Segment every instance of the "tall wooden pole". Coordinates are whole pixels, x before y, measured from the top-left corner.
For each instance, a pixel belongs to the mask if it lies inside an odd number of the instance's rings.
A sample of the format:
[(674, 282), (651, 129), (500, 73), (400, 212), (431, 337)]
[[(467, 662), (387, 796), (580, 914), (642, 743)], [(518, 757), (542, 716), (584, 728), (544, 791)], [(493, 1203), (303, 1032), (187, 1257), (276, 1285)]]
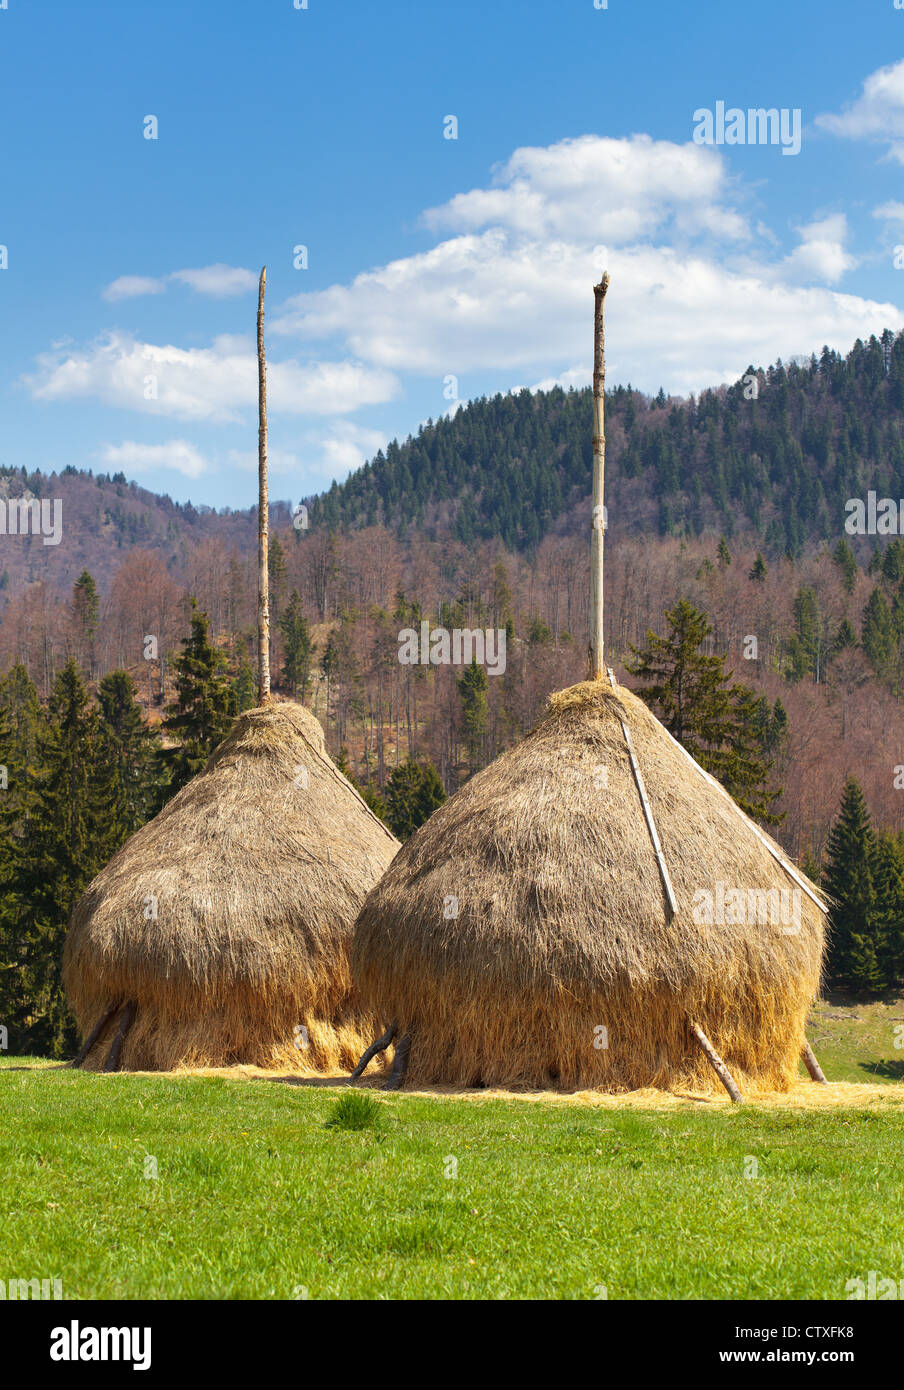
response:
[(590, 679), (601, 680), (604, 674), (604, 540), (605, 397), (605, 356), (604, 303), (609, 284), (609, 274), (604, 272), (601, 282), (594, 287), (595, 310), (593, 390), (594, 400), (592, 512), (591, 527)]
[(268, 519), (267, 438), (267, 394), (264, 331), (264, 315), (266, 276), (266, 265), (260, 274), (257, 328), (259, 407), (259, 544), (258, 550), (259, 584), (258, 618), (259, 668), (258, 703), (262, 706), (270, 701), (269, 635), (269, 592), (268, 559), (269, 530)]

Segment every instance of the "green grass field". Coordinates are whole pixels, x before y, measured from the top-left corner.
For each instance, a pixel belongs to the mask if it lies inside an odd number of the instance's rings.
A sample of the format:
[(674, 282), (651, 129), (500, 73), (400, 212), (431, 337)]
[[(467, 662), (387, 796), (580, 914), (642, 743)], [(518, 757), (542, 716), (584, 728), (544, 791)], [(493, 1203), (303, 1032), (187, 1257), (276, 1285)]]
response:
[(0, 1072), (0, 1161), (5, 1178), (0, 1199), (0, 1279), (61, 1277), (67, 1298), (670, 1298), (844, 1298), (846, 1281), (875, 1270), (881, 1277), (904, 1278), (904, 1231), (900, 1217), (900, 1170), (904, 1122), (895, 1076), (892, 1013), (904, 1014), (902, 1005), (875, 1007), (862, 1028), (864, 1009), (823, 1005), (812, 1034), (829, 1079), (888, 1082), (864, 1103), (823, 1108), (667, 1100), (644, 1108), (509, 1099), (365, 1094), (375, 1112), (356, 1117), (366, 1128), (345, 1128), (336, 1106), (360, 1092), (258, 1079), (89, 1075), (10, 1058)]

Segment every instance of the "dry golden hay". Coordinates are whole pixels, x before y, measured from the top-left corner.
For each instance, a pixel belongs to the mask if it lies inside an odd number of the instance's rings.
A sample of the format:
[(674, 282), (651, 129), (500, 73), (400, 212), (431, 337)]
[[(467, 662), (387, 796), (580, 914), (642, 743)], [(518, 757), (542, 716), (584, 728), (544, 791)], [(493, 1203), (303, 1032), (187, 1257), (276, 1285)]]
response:
[[(64, 983), (84, 1038), (113, 1003), (137, 1002), (137, 1013), (123, 1047), (122, 1065), (131, 1071), (245, 1063), (315, 1072), (353, 1065), (372, 1033), (373, 1021), (361, 1009), (350, 979), (348, 954), (353, 923), (365, 896), (389, 864), (399, 844), (329, 759), (319, 721), (299, 705), (279, 702), (241, 714), (204, 769), (154, 819), (133, 835), (91, 884), (73, 913), (64, 951)], [(87, 1067), (102, 1067), (116, 1029), (115, 1015), (85, 1061)]]
[[(824, 941), (824, 914), (781, 866), (723, 790), (707, 781), (637, 696), (623, 688), (590, 681), (554, 695), (542, 720), (527, 738), (465, 784), (406, 844), (367, 899), (356, 925), (351, 967), (363, 1002), (383, 1026), (397, 1021), (398, 1035), (411, 1034), (409, 1084), (608, 1091), (718, 1089), (719, 1083), (689, 1032), (689, 1016), (706, 1032), (744, 1092), (786, 1091), (797, 1076), (807, 1014), (819, 988)], [(621, 721), (630, 732), (677, 901), (677, 914), (670, 916)]]

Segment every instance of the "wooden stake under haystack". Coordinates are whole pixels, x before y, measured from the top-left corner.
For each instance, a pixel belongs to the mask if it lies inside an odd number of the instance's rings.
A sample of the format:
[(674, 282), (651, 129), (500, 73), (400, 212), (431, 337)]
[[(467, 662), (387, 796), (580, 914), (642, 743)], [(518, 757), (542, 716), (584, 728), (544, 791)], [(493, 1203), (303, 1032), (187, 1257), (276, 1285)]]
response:
[(265, 269), (261, 272), (258, 309), (259, 433), (259, 706), (239, 716), (205, 768), (125, 844), (91, 884), (73, 914), (64, 950), (64, 982), (84, 1040), (74, 1064), (108, 1070), (216, 1066), (245, 1063), (319, 1073), (352, 1066), (376, 1026), (358, 999), (350, 977), (349, 954), (352, 925), (364, 899), (398, 850), (398, 843), (330, 760), (319, 721), (300, 705), (271, 699), (269, 671), (267, 418), (264, 336)]
[[(608, 274), (594, 289), (594, 404), (589, 681), (552, 696), (546, 713), (529, 736), (465, 784), (405, 845), (366, 901), (355, 927), (352, 970), (365, 1005), (389, 1026), (362, 1056), (353, 1079), (398, 1037), (388, 1088), (398, 1088), (407, 1074), (418, 1083), (607, 1089), (709, 1087), (715, 1074), (735, 1101), (742, 1100), (737, 1075), (754, 1089), (786, 1090), (795, 1079), (802, 1052), (813, 1079), (824, 1080), (805, 1038), (806, 1018), (820, 983), (826, 910), (815, 888), (651, 714), (604, 666), (605, 303)], [(726, 885), (754, 914), (725, 919)], [(708, 919), (694, 908), (709, 892), (723, 904)], [(786, 924), (782, 908), (794, 895), (795, 910)]]

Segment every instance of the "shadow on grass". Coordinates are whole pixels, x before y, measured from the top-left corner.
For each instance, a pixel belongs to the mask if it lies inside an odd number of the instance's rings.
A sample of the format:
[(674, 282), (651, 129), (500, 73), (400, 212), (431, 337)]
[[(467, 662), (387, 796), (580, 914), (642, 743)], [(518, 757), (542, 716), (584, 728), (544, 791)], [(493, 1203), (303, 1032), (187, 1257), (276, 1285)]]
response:
[(859, 1062), (858, 1067), (873, 1076), (879, 1076), (889, 1080), (904, 1081), (904, 1059), (895, 1059), (891, 1060), (880, 1060), (872, 1062)]

